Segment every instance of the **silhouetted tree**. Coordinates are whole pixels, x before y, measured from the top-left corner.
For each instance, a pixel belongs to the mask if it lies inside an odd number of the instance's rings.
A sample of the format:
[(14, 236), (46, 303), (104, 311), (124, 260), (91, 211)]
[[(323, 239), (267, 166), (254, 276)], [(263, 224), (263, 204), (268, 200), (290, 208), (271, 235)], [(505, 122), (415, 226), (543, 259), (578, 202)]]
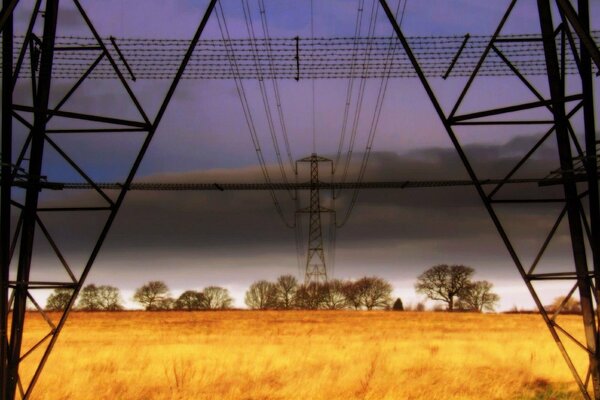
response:
[(394, 303), (392, 307), (392, 310), (397, 311), (404, 311), (404, 307), (401, 299), (399, 298), (397, 298)]
[(357, 310), (361, 308), (362, 304), (362, 289), (357, 282), (345, 281), (342, 287), (342, 291), (344, 295), (347, 305)]
[(180, 295), (179, 298), (175, 301), (174, 308), (178, 310), (186, 310), (190, 311), (195, 310), (199, 310), (204, 308), (205, 300), (204, 294), (200, 292), (191, 290), (187, 290)]
[(324, 294), (323, 303), (322, 307), (326, 309), (336, 310), (343, 309), (347, 307), (347, 303), (346, 298), (344, 292), (344, 282), (339, 280), (331, 280), (323, 284), (323, 288)]
[(297, 290), (295, 299), (296, 301), (296, 307), (300, 309), (315, 310), (321, 308), (324, 302), (325, 294), (324, 285), (320, 284), (316, 282), (312, 282), (300, 285)]
[(121, 310), (124, 308), (122, 304), (122, 300), (119, 289), (116, 287), (108, 285), (100, 285), (97, 289), (98, 296), (100, 305), (102, 310), (111, 311)]
[(216, 286), (210, 286), (203, 289), (204, 301), (204, 305), (206, 309), (227, 309), (232, 307), (233, 301), (230, 295), (228, 289)]
[(369, 310), (386, 308), (390, 306), (392, 288), (391, 284), (382, 278), (378, 277), (363, 277), (356, 282), (361, 300), (361, 305)]
[(101, 309), (100, 307), (99, 300), (97, 294), (97, 287), (93, 284), (88, 284), (80, 290), (78, 301), (78, 308), (82, 310), (89, 311), (97, 311)]
[(82, 289), (79, 296), (78, 308), (87, 311), (97, 311), (101, 310), (106, 311), (114, 311), (123, 309), (119, 289), (113, 286), (107, 285), (103, 285), (97, 286), (93, 284), (89, 284)]
[(245, 303), (249, 308), (262, 310), (275, 308), (277, 304), (277, 288), (275, 284), (264, 280), (256, 281), (250, 286), (245, 295)]
[(136, 290), (134, 294), (133, 299), (140, 304), (145, 307), (146, 310), (157, 310), (165, 308), (165, 302), (168, 303), (170, 298), (168, 287), (163, 281), (151, 281)]
[(480, 312), (487, 311), (494, 311), (494, 308), (500, 300), (500, 296), (492, 292), (493, 284), (487, 281), (476, 281), (468, 285), (460, 295), (458, 302), (459, 308), (466, 310), (476, 311)]
[(70, 300), (74, 290), (60, 288), (55, 290), (48, 296), (45, 309), (49, 311), (64, 311), (66, 308)]
[(276, 307), (280, 309), (292, 309), (295, 304), (295, 298), (298, 287), (298, 281), (294, 276), (290, 275), (283, 275), (278, 278), (275, 284), (276, 294)]
[(176, 307), (176, 301), (173, 297), (168, 296), (164, 298), (159, 300), (155, 305), (154, 311), (155, 310), (166, 311), (175, 309)]
[(427, 270), (418, 277), (415, 286), (417, 292), (425, 295), (430, 299), (445, 302), (449, 312), (454, 310), (455, 301), (468, 287), (471, 283), (470, 279), (474, 272), (472, 268), (461, 265), (454, 265), (450, 266), (443, 264), (434, 266)]

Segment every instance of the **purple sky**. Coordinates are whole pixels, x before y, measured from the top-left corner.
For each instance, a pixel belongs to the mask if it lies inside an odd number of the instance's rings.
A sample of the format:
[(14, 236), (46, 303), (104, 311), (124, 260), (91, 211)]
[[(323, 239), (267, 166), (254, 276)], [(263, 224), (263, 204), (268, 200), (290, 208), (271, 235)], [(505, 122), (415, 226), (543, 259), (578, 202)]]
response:
[[(242, 306), (243, 292), (252, 281), (299, 273), (293, 231), (286, 229), (278, 219), (267, 192), (241, 193), (136, 192), (130, 193), (87, 282), (119, 285), (128, 304), (133, 289), (149, 280), (164, 279), (174, 292), (216, 284), (231, 288), (238, 306)], [(501, 309), (532, 306), (531, 299), (473, 188), (362, 191), (349, 224), (338, 232), (334, 276), (344, 279), (377, 274), (390, 280), (406, 304), (420, 299), (413, 291), (415, 276), (436, 263), (463, 264), (476, 268), (476, 279), (491, 279), (502, 298)], [(140, 181), (260, 182), (262, 178), (233, 81), (184, 81), (179, 87), (137, 175)], [(422, 87), (416, 79), (390, 80), (366, 180), (465, 179), (466, 174)], [(207, 1), (107, 0), (81, 2), (102, 36), (149, 38), (190, 38), (206, 6)], [(509, 1), (408, 1), (403, 28), (406, 36), (492, 34)], [(533, 144), (545, 127), (459, 129), (460, 139), (482, 178), (500, 177)], [(140, 141), (140, 137), (108, 134), (90, 138), (60, 136), (54, 139), (99, 181), (121, 181)], [(304, 157), (312, 151), (312, 82), (279, 81), (284, 112), (294, 159)], [(315, 87), (317, 153), (331, 157), (337, 152), (347, 80), (318, 80)], [(524, 259), (530, 261), (556, 216), (556, 206), (498, 210)], [(64, 109), (123, 117), (135, 115), (115, 81), (94, 81), (85, 84)], [(460, 111), (466, 112), (535, 100), (514, 78), (479, 78)], [(47, 220), (74, 266), (83, 264), (99, 221), (79, 215), (58, 219), (50, 215)], [(309, 1), (265, 0), (272, 37), (310, 36)], [(358, 1), (315, 1), (314, 36), (352, 36)], [(256, 81), (244, 81), (267, 162), (275, 162)], [(504, 33), (538, 33), (534, 1), (520, 1)], [(155, 114), (169, 81), (139, 81), (131, 85), (151, 117)], [(357, 161), (364, 149), (379, 80), (368, 82), (364, 109), (355, 149)], [(64, 0), (59, 18), (59, 35), (89, 36), (70, 2)], [(570, 264), (567, 235), (563, 226), (544, 260), (546, 269)], [(552, 140), (526, 168), (530, 176), (539, 177), (558, 167)], [(448, 113), (465, 79), (430, 80), (443, 106)], [(223, 1), (232, 37), (247, 37), (239, 0)], [(58, 263), (47, 255), (47, 246), (38, 239), (39, 253), (32, 277), (57, 277)], [(53, 181), (74, 181), (75, 175), (48, 150), (44, 173)], [(72, 192), (44, 194), (46, 202), (81, 202), (92, 195)], [(31, 1), (22, 0), (16, 15), (20, 29), (26, 24)], [(386, 37), (392, 31), (380, 12), (376, 33)], [(25, 81), (17, 87), (17, 101), (28, 102), (29, 90)], [(287, 216), (293, 215), (293, 204), (285, 193), (278, 193)], [(542, 297), (548, 302), (559, 293), (562, 286), (550, 284)], [(600, 4), (592, 2), (592, 27), (599, 29)], [(205, 37), (221, 38), (213, 17), (208, 24)], [(55, 81), (55, 99), (68, 88), (68, 81)], [(335, 204), (341, 215), (350, 202), (346, 194)], [(545, 77), (531, 78), (542, 93), (547, 93)], [(250, 0), (252, 11), (258, 13), (257, 2)], [(569, 90), (578, 89), (575, 81)]]

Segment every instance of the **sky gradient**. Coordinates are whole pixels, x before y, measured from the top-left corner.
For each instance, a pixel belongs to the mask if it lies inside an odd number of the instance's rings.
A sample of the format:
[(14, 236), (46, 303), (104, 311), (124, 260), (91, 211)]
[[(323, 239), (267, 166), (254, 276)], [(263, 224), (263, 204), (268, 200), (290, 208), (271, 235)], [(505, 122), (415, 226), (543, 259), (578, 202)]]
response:
[[(133, 289), (150, 280), (164, 280), (174, 293), (219, 284), (232, 290), (238, 306), (243, 306), (243, 293), (252, 282), (291, 273), (302, 278), (292, 232), (280, 222), (267, 192), (130, 192), (87, 281), (120, 287), (129, 306)], [(345, 280), (373, 274), (389, 279), (406, 304), (422, 300), (412, 290), (417, 275), (435, 263), (464, 264), (476, 269), (475, 279), (490, 279), (501, 298), (501, 311), (515, 306), (530, 308), (533, 303), (474, 188), (449, 188), (362, 191), (349, 223), (338, 232), (333, 276)], [(135, 179), (148, 182), (259, 182), (263, 181), (233, 81), (182, 81)], [(365, 181), (396, 180), (467, 179), (467, 175), (418, 79), (390, 80)], [(206, 1), (81, 1), (102, 37), (190, 38), (205, 8)], [(475, 0), (418, 2), (408, 0), (403, 27), (406, 36), (492, 34), (509, 1), (482, 2)], [(459, 129), (461, 142), (481, 178), (500, 178), (533, 144), (546, 128), (484, 128)], [(122, 181), (141, 141), (140, 136), (107, 134), (84, 138), (65, 135), (53, 137), (95, 180), (112, 182)], [(312, 152), (312, 81), (279, 81), (293, 158), (300, 159)], [(315, 85), (316, 152), (335, 158), (340, 134), (347, 80), (318, 80)], [(532, 260), (558, 212), (556, 205), (497, 209), (524, 260)], [(77, 271), (85, 261), (101, 222), (97, 217), (53, 216), (45, 220)], [(65, 109), (126, 118), (135, 114), (116, 81), (95, 81), (86, 82)], [(462, 113), (534, 100), (515, 78), (479, 78), (461, 108)], [(310, 2), (266, 0), (271, 37), (310, 36)], [(315, 3), (314, 36), (352, 36), (358, 2), (336, 0)], [(274, 153), (256, 81), (244, 81), (266, 159), (273, 176), (277, 176)], [(355, 178), (365, 145), (379, 80), (368, 81), (350, 176)], [(520, 1), (506, 27), (505, 33), (538, 33), (537, 14), (532, 1)], [(155, 114), (169, 81), (139, 81), (131, 85), (151, 117)], [(557, 168), (555, 141), (549, 140), (526, 167), (521, 177), (540, 177)], [(572, 264), (566, 227), (562, 225), (543, 262), (548, 270)], [(59, 18), (59, 35), (89, 36), (70, 2), (64, 0)], [(51, 257), (48, 246), (39, 240), (32, 278), (50, 279), (59, 271), (58, 262)], [(45, 155), (44, 174), (52, 181), (77, 181), (77, 175), (50, 149)], [(447, 113), (466, 79), (430, 80)], [(222, 2), (232, 37), (247, 37), (239, 0)], [(93, 193), (43, 193), (44, 204), (81, 204)], [(565, 286), (548, 283), (541, 300), (549, 303)], [(24, 0), (17, 12), (17, 28), (26, 26), (29, 2)], [(292, 218), (294, 205), (285, 191), (278, 195), (287, 217)], [(17, 85), (16, 101), (28, 102), (30, 90), (27, 82)], [(392, 31), (380, 12), (375, 34), (386, 36)], [(204, 38), (221, 38), (214, 18), (210, 19)], [(68, 82), (54, 81), (54, 103), (68, 87)], [(348, 193), (337, 199), (335, 206), (341, 215), (349, 205)], [(600, 5), (592, 2), (592, 26), (598, 29)], [(545, 77), (531, 78), (542, 94), (548, 92)], [(506, 189), (506, 194), (538, 192), (534, 187)], [(307, 170), (300, 171), (299, 181), (308, 180)], [(258, 18), (257, 2), (250, 0), (251, 8)], [(569, 90), (577, 91), (577, 82), (571, 82)], [(546, 193), (560, 194), (551, 188)]]

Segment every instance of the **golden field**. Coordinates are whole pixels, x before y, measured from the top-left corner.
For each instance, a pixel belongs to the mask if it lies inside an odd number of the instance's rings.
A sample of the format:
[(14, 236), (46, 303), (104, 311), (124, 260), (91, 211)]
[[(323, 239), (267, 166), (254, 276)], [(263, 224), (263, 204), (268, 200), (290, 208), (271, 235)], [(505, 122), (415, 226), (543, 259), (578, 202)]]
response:
[[(34, 392), (33, 399), (95, 399), (344, 399), (578, 399), (579, 395), (570, 373), (540, 316), (366, 311), (225, 311), (221, 312), (162, 312), (72, 313)], [(26, 329), (26, 348), (47, 333), (45, 321), (30, 312)], [(565, 316), (560, 323), (580, 337), (580, 316)], [(576, 364), (583, 367), (586, 361), (583, 352), (574, 350)], [(25, 362), (23, 376), (32, 372)]]

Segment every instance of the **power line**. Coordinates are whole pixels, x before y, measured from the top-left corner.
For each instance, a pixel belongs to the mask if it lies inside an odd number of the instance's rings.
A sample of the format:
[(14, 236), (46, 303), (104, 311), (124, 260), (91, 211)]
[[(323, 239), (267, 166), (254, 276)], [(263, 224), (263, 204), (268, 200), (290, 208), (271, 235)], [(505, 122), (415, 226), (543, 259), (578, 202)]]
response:
[(356, 59), (358, 48), (358, 44), (357, 42), (360, 34), (362, 23), (362, 18), (364, 14), (364, 0), (358, 0), (357, 14), (355, 24), (355, 32), (354, 36), (355, 40), (355, 44), (352, 53), (352, 67), (346, 90), (346, 100), (345, 100), (340, 137), (337, 154), (333, 166), (333, 172), (335, 173), (338, 165), (341, 159), (341, 155), (345, 139), (349, 114), (349, 110), (351, 105), (354, 82), (354, 68), (356, 65)]
[[(252, 116), (251, 111), (242, 81), (236, 77), (235, 71), (239, 70), (235, 58), (230, 57), (230, 67), (234, 75), (234, 81), (249, 131), (265, 181), (268, 185), (272, 182), (264, 158), (256, 129)], [(221, 2), (218, 2), (215, 11), (219, 28), (225, 44), (230, 36)], [(269, 192), (278, 215), (286, 226), (290, 228), (294, 228), (295, 222), (290, 225), (287, 221), (275, 192), (271, 189)]]
[[(269, 76), (273, 79), (295, 79), (297, 71), (296, 57), (296, 40), (292, 38), (276, 38), (267, 37), (254, 39), (200, 40), (184, 74), (183, 79), (234, 79), (257, 79), (256, 60), (263, 76)], [(381, 78), (387, 76), (386, 61), (389, 45), (389, 37), (352, 37), (320, 38), (316, 37), (299, 39), (302, 55), (302, 77), (307, 79), (326, 78), (334, 79), (363, 78)], [(174, 76), (190, 41), (171, 39), (144, 39), (116, 38), (115, 41), (137, 79), (168, 79)], [(53, 70), (53, 77), (59, 79), (78, 79), (98, 57), (97, 44), (93, 38), (66, 36), (57, 38), (57, 48)], [(426, 75), (430, 77), (442, 77), (464, 40), (464, 35), (431, 37), (409, 37), (408, 40)], [(543, 44), (538, 40), (540, 35), (503, 35), (496, 42), (498, 49), (525, 75), (542, 75), (546, 73)], [(491, 37), (473, 35), (462, 52), (450, 76), (469, 76)], [(388, 75), (392, 78), (410, 78), (416, 76), (409, 61), (398, 42), (394, 41), (394, 59)], [(514, 74), (499, 56), (491, 53), (479, 72), (479, 76), (509, 76)], [(115, 79), (116, 75), (110, 64), (103, 60), (90, 75), (90, 79)], [(572, 55), (568, 54), (566, 60), (567, 73), (577, 73), (577, 65)], [(363, 71), (363, 58), (369, 50), (369, 73)], [(24, 41), (21, 37), (15, 44), (15, 60)], [(232, 57), (237, 65), (237, 72), (231, 69), (230, 64)], [(75, 47), (90, 49), (73, 52), (66, 49)], [(29, 77), (30, 69), (23, 69), (21, 77)], [(596, 31), (592, 34), (595, 40), (600, 40), (600, 32)], [(28, 51), (24, 61), (25, 65), (31, 61)], [(125, 69), (123, 62), (116, 57), (119, 67)]]
[[(258, 53), (255, 45), (253, 45), (255, 62), (257, 73), (259, 77), (258, 82), (262, 100), (266, 116), (268, 126), (277, 161), (283, 181), (287, 183), (287, 176), (281, 155), (272, 115), (271, 108), (267, 91), (262, 73), (259, 67), (257, 57)], [(248, 34), (253, 44), (255, 44), (256, 37), (250, 12), (250, 8), (247, 0), (242, 0), (241, 2), (245, 21)]]
[[(396, 51), (393, 45), (395, 36), (393, 32), (389, 39), (388, 64), (388, 74), (381, 79), (375, 107), (371, 121), (367, 140), (361, 164), (358, 175), (357, 182), (359, 184), (353, 193), (351, 202), (343, 219), (337, 226), (339, 228), (343, 227), (348, 221), (356, 204), (360, 189), (360, 183), (363, 181), (377, 130), (383, 107), (384, 100), (386, 95), (390, 76), (389, 71), (389, 67)], [(402, 14), (399, 20), (400, 27), (405, 16), (406, 6), (408, 0), (405, 0), (402, 10)], [(395, 17), (398, 21), (398, 15), (400, 10), (401, 0), (398, 1)]]
[[(311, 101), (312, 107), (312, 150), (313, 154), (317, 154), (316, 141), (316, 121), (315, 98), (315, 81), (313, 80), (311, 81), (312, 97), (312, 103)], [(310, 38), (314, 41), (314, 0), (310, 0)]]
[[(369, 43), (364, 54), (363, 63), (362, 74), (359, 86), (355, 109), (348, 148), (341, 180), (343, 183), (346, 179), (348, 173), (352, 157), (360, 120), (364, 98), (364, 94), (366, 89), (367, 78), (370, 66), (370, 53), (372, 49)], [(374, 34), (376, 24), (375, 23), (379, 8), (377, 5), (375, 0), (373, 0), (371, 10), (368, 31), (368, 38), (372, 37)]]
[[(359, 182), (330, 182), (320, 181), (312, 186), (310, 182), (292, 183), (274, 182), (226, 183), (204, 182), (182, 182), (178, 183), (158, 182), (134, 182), (126, 189), (134, 191), (251, 191), (266, 190), (270, 191), (309, 190), (314, 186), (323, 190), (353, 190), (357, 188), (370, 190), (381, 189), (406, 189), (473, 186), (475, 183), (471, 180), (449, 180), (410, 180)], [(481, 179), (477, 183), (483, 186), (505, 184), (518, 185), (532, 184), (546, 186), (563, 183), (559, 175), (538, 178), (500, 179)], [(96, 188), (88, 183), (72, 182), (55, 182), (49, 181), (40, 183), (39, 186), (47, 189), (62, 190), (88, 190)], [(95, 187), (105, 190), (123, 190), (123, 184), (116, 182), (96, 182)], [(13, 186), (22, 187), (27, 187), (27, 181), (16, 181)], [(577, 182), (587, 179), (584, 173), (574, 176)]]
[(286, 126), (277, 77), (272, 52), (272, 48), (270, 38), (266, 8), (264, 4), (264, 0), (259, 0), (259, 8), (264, 36), (267, 43), (267, 55), (269, 59), (269, 63), (275, 98), (281, 129), (288, 158), (291, 168), (297, 176), (297, 171), (295, 171), (295, 164), (292, 154)]

